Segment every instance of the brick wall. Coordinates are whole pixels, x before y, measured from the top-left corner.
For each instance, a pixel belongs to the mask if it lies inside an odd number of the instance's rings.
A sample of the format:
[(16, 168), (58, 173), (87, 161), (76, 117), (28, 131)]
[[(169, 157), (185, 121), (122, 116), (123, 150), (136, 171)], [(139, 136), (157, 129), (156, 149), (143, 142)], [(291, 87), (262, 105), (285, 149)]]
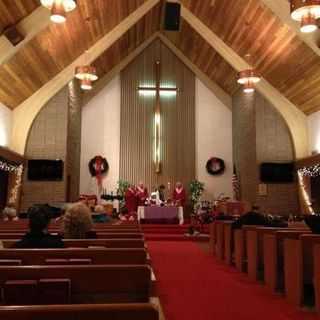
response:
[[(40, 112), (33, 123), (28, 139), (26, 149), (26, 157), (29, 159), (60, 159), (65, 161), (66, 157), (67, 130), (68, 108), (68, 89), (66, 86), (46, 104)], [(27, 181), (27, 169), (24, 178), (21, 211), (24, 211), (33, 204), (40, 203), (56, 202), (65, 201), (66, 190), (65, 173), (63, 181)]]
[(262, 162), (285, 162), (294, 160), (294, 150), (289, 130), (284, 120), (281, 116), (269, 102), (257, 92), (253, 95), (246, 95), (240, 89), (233, 97), (233, 137), (234, 161), (240, 178), (242, 199), (259, 205), (263, 210), (273, 213), (299, 213), (297, 183), (285, 184), (267, 184), (267, 195), (261, 197), (258, 192), (259, 184), (259, 167)]

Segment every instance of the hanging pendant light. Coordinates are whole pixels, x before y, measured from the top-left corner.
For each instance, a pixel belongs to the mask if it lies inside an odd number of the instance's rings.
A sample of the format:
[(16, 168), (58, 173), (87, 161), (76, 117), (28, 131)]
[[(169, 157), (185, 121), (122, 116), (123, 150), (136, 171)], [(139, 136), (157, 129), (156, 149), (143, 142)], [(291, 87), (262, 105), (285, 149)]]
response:
[[(254, 92), (255, 88), (255, 84), (256, 84), (261, 80), (261, 76), (258, 73), (254, 68), (249, 68), (251, 69), (246, 69), (239, 72), (237, 82), (242, 85), (243, 85), (243, 91), (246, 93), (250, 93)], [(248, 61), (250, 59), (250, 55), (248, 53), (246, 56)]]
[(80, 80), (80, 86), (82, 90), (91, 90), (93, 86), (92, 83), (93, 82), (97, 80), (98, 80), (98, 76), (96, 74), (96, 68), (90, 65), (86, 65), (84, 66), (80, 66), (76, 68), (75, 73), (75, 77)]
[(314, 32), (318, 28), (316, 19), (320, 18), (320, 0), (290, 0), (290, 4), (291, 16), (293, 20), (300, 22), (300, 31), (304, 33), (309, 33)]
[(55, 23), (62, 23), (66, 21), (66, 13), (71, 11), (75, 9), (76, 7), (76, 0), (41, 0), (41, 4), (45, 7), (51, 10), (51, 14), (50, 19)]

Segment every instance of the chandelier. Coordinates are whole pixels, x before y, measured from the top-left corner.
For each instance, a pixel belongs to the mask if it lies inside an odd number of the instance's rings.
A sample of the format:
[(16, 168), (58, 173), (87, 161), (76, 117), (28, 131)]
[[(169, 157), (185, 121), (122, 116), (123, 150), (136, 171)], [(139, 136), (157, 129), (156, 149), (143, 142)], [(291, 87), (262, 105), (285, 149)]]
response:
[(317, 29), (317, 19), (320, 18), (320, 0), (290, 0), (290, 4), (291, 16), (293, 20), (300, 22), (300, 31), (304, 33), (308, 33), (313, 32)]
[(76, 68), (75, 73), (75, 77), (80, 80), (80, 86), (82, 90), (91, 90), (92, 88), (92, 82), (98, 80), (98, 76), (96, 74), (96, 68), (90, 65), (86, 65), (84, 66), (80, 66)]
[[(250, 93), (254, 92), (255, 88), (255, 84), (257, 84), (261, 79), (261, 77), (258, 73), (254, 68), (250, 68), (243, 70), (238, 73), (238, 77), (237, 82), (242, 85), (243, 85), (243, 91), (246, 93)], [(249, 60), (250, 59), (250, 55), (248, 54), (245, 56), (249, 59), (246, 60)]]
[(50, 10), (51, 10), (51, 14), (50, 19), (55, 23), (62, 23), (66, 21), (66, 13), (71, 11), (75, 9), (76, 7), (76, 0), (40, 0), (42, 5)]

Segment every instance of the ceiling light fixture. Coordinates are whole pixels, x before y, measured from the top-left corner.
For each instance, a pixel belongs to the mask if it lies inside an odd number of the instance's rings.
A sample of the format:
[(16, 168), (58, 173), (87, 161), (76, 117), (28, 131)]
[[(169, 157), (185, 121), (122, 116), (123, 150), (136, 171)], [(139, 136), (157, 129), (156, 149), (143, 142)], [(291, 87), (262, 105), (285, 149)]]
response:
[(41, 0), (41, 4), (45, 7), (51, 10), (51, 14), (50, 19), (55, 23), (62, 23), (66, 21), (66, 13), (71, 11), (75, 9), (77, 5), (75, 0)]
[[(243, 85), (243, 91), (246, 93), (250, 93), (254, 92), (255, 88), (255, 84), (257, 84), (261, 79), (261, 77), (258, 73), (254, 68), (250, 68), (241, 71), (238, 73), (238, 77), (237, 82), (242, 85)], [(248, 61), (250, 59), (250, 55), (248, 53), (246, 56)]]
[(320, 0), (290, 0), (290, 4), (291, 16), (293, 20), (300, 22), (300, 31), (304, 33), (309, 33), (314, 32), (318, 28), (316, 20), (320, 18)]
[(96, 68), (90, 65), (85, 65), (87, 66), (80, 66), (76, 68), (75, 73), (75, 77), (80, 80), (80, 85), (82, 90), (91, 90), (93, 86), (92, 87), (92, 82), (98, 80), (98, 76), (96, 74)]

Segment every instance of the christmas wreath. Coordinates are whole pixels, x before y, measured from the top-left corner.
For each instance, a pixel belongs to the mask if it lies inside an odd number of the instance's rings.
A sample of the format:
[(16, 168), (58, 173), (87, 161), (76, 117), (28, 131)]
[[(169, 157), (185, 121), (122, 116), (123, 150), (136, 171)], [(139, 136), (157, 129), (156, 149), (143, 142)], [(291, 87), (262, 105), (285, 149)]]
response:
[(96, 177), (98, 184), (100, 185), (102, 181), (102, 175), (103, 175), (107, 173), (109, 169), (109, 165), (106, 159), (101, 156), (96, 156), (90, 160), (88, 167), (89, 167), (89, 171), (92, 177)]
[(206, 164), (206, 168), (207, 172), (211, 175), (217, 175), (222, 174), (225, 170), (225, 164), (223, 160), (219, 158), (213, 157), (209, 159)]

